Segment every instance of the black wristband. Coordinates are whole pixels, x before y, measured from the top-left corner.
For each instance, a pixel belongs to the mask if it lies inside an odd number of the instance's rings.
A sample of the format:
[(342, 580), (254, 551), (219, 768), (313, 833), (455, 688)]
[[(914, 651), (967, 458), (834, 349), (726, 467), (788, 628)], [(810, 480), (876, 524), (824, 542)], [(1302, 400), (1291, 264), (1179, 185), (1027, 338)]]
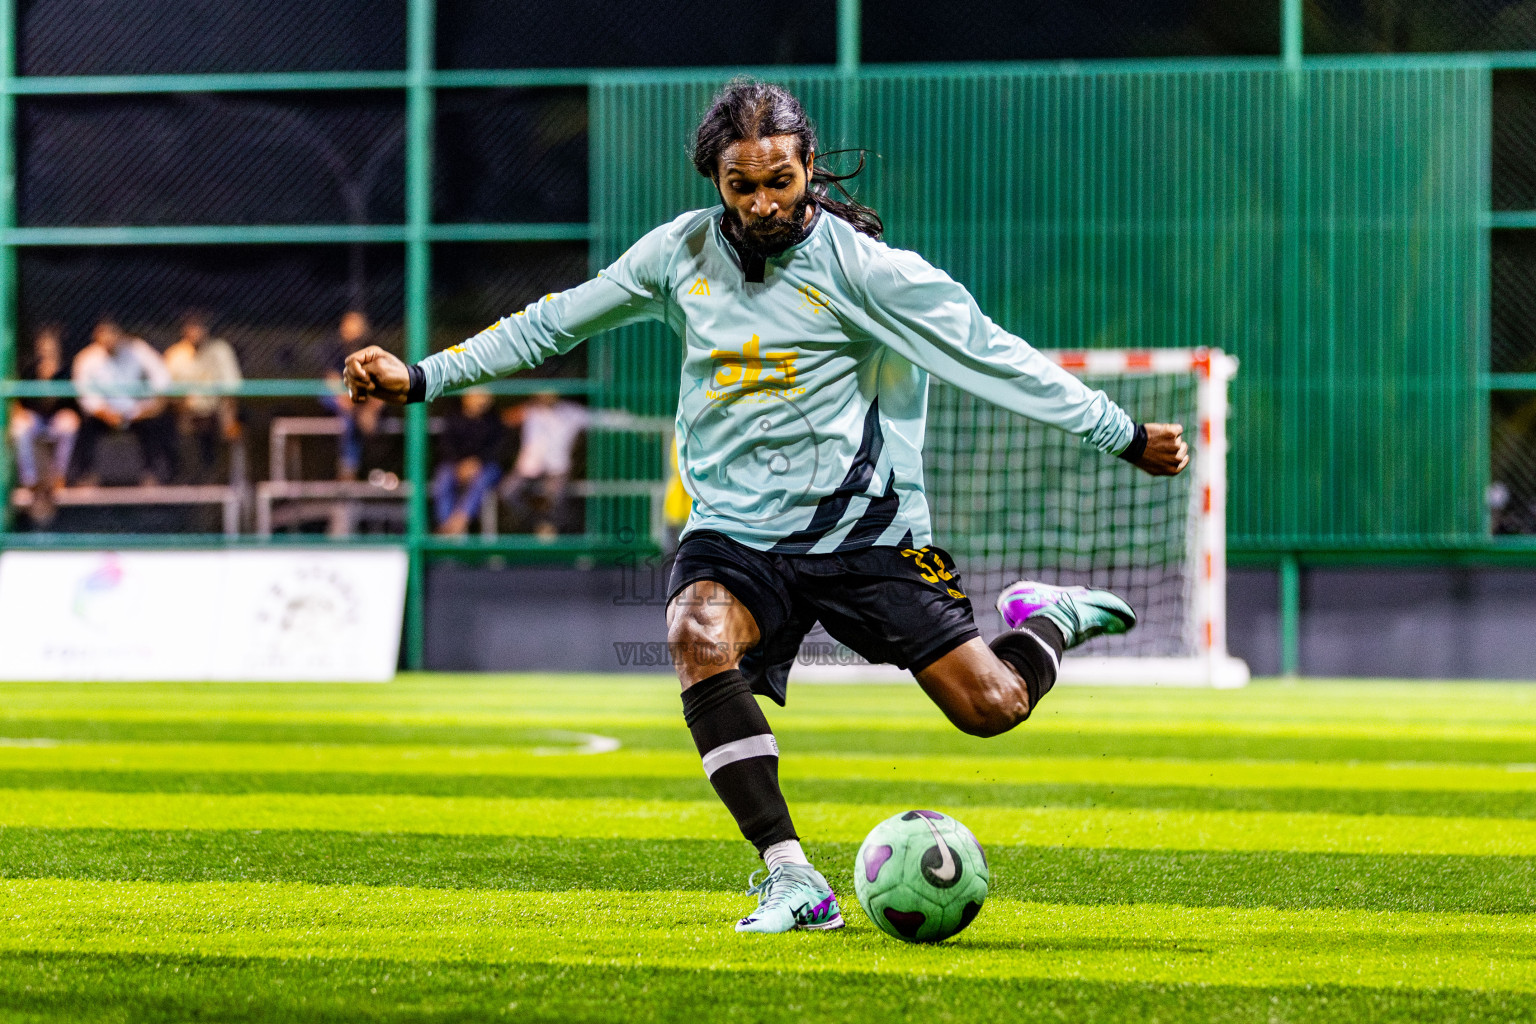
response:
[(1145, 452), (1148, 444), (1148, 434), (1145, 425), (1137, 423), (1135, 433), (1129, 445), (1120, 453), (1118, 457), (1133, 464), (1139, 461)]
[(417, 403), (424, 402), (426, 398), (426, 379), (424, 371), (419, 364), (412, 364), (407, 367), (409, 380), (409, 384), (406, 399), (407, 403)]

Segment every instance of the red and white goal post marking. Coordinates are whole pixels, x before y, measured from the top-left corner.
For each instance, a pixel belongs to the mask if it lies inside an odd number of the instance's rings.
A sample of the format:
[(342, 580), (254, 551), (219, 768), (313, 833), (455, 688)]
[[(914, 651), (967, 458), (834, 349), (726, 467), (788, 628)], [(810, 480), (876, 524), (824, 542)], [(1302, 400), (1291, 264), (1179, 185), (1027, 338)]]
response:
[(1069, 656), (1063, 660), (1062, 683), (1242, 687), (1250, 680), (1248, 666), (1227, 651), (1226, 531), (1229, 383), (1238, 371), (1238, 360), (1217, 348), (1170, 349), (1052, 350), (1042, 352), (1062, 367), (1079, 375), (1132, 376), (1143, 374), (1188, 374), (1196, 377), (1196, 423), (1192, 439), (1191, 537), (1188, 569), (1190, 588), (1189, 616), (1194, 652), (1190, 657), (1103, 656)]
[[(1189, 595), (1187, 628), (1193, 652), (1190, 656), (1120, 656), (1070, 655), (1062, 660), (1061, 683), (1103, 685), (1148, 685), (1231, 688), (1244, 687), (1250, 678), (1246, 663), (1228, 654), (1226, 640), (1226, 541), (1228, 384), (1237, 372), (1238, 360), (1216, 348), (1182, 348), (1178, 349), (1041, 350), (1043, 354), (1073, 373), (1092, 376), (1193, 375), (1196, 380), (1196, 422), (1191, 440), (1193, 477), (1187, 523), (1191, 541), (1186, 568)], [(889, 665), (805, 665), (796, 666), (794, 679), (812, 682), (906, 682), (908, 674)]]

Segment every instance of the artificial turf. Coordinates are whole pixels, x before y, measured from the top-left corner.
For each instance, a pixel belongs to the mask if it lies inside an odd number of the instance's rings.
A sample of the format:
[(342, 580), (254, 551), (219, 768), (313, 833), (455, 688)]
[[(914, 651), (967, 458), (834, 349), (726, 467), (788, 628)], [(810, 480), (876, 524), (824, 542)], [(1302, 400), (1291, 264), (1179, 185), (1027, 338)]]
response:
[[(738, 937), (729, 925), (752, 901), (739, 892), (756, 860), (710, 792), (679, 716), (674, 682), (658, 678), (408, 676), (390, 685), (0, 685), (0, 1020), (891, 1020), (1247, 1021), (1536, 1021), (1536, 687), (1489, 684), (1258, 683), (1242, 691), (1059, 689), (1026, 726), (993, 741), (957, 734), (913, 687), (796, 687), (788, 709), (768, 708), (784, 752), (782, 775), (808, 849), (844, 896), (844, 932)], [(994, 880), (988, 905), (969, 931), (939, 947), (902, 946), (875, 930), (852, 900), (852, 853), (864, 831), (889, 812), (935, 806), (965, 820), (988, 848)]]

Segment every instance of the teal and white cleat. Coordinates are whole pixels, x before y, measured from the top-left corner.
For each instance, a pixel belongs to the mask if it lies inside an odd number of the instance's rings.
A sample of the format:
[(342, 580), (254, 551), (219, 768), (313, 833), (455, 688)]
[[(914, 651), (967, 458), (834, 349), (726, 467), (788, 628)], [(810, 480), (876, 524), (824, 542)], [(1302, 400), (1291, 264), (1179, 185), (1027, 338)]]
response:
[(1059, 628), (1069, 650), (1101, 634), (1124, 634), (1137, 623), (1135, 613), (1127, 603), (1109, 591), (1078, 586), (1060, 587), (1033, 581), (1019, 581), (1007, 587), (997, 599), (997, 608), (1009, 629), (1017, 629), (1028, 619), (1035, 616), (1045, 617)]
[(785, 864), (769, 872), (763, 882), (754, 884), (758, 873), (754, 872), (749, 881), (748, 895), (758, 894), (759, 905), (753, 913), (737, 922), (735, 927), (738, 932), (780, 933), (798, 929), (821, 930), (841, 928), (845, 925), (835, 895), (824, 877), (811, 866)]

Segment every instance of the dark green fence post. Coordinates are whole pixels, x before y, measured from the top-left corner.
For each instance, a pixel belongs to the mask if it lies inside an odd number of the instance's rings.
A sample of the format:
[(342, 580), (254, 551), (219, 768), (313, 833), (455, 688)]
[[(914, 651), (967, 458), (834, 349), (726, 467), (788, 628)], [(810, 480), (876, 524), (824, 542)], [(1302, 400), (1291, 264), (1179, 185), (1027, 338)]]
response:
[(1288, 678), (1295, 678), (1299, 673), (1300, 649), (1300, 621), (1301, 589), (1299, 556), (1295, 553), (1288, 553), (1282, 556), (1280, 563), (1280, 599), (1279, 618), (1281, 675)]
[(838, 42), (837, 46), (839, 70), (846, 76), (852, 76), (858, 73), (861, 61), (861, 0), (838, 0), (837, 18)]
[[(1302, 168), (1301, 135), (1304, 125), (1301, 19), (1301, 0), (1281, 0), (1282, 62), (1286, 70), (1285, 99), (1278, 128), (1280, 132), (1277, 149), (1281, 160), (1280, 172), (1279, 277), (1276, 345), (1299, 351), (1306, 329), (1302, 303), (1303, 273), (1302, 231), (1303, 219), (1301, 190)], [(1281, 650), (1282, 676), (1296, 675), (1294, 618), (1286, 618), (1290, 609), (1288, 581), (1294, 581), (1295, 555), (1285, 555), (1281, 563)], [(1291, 487), (1296, 487), (1306, 472), (1294, 442), (1285, 444), (1275, 456), (1282, 466), (1278, 474)], [(1290, 428), (1300, 410), (1280, 410), (1279, 421)], [(1289, 436), (1293, 431), (1282, 428), (1282, 436)]]
[[(8, 235), (15, 222), (15, 181), (14, 96), (12, 90), (16, 42), (14, 0), (0, 0), (0, 237), (0, 259), (0, 381), (14, 377), (16, 362), (16, 251)], [(10, 398), (0, 397), (0, 547), (3, 547), (10, 520), (11, 460), (8, 438)]]
[(1303, 48), (1303, 0), (1281, 0), (1282, 42), (1282, 60), (1287, 70), (1300, 71)]
[(823, 137), (823, 149), (848, 148), (861, 145), (859, 127), (861, 108), (861, 91), (859, 80), (862, 56), (861, 0), (838, 0), (838, 68), (841, 76), (839, 105), (841, 140), (835, 144)]
[[(405, 313), (405, 357), (409, 363), (424, 359), (430, 348), (430, 265), (431, 171), (434, 99), (431, 82), (435, 13), (433, 0), (409, 0), (406, 161), (407, 221)], [(409, 570), (404, 636), (407, 667), (418, 670), (424, 665), (425, 546), (429, 531), (427, 516), (427, 407), (423, 403), (406, 408), (406, 473), (410, 486), (407, 527)]]

